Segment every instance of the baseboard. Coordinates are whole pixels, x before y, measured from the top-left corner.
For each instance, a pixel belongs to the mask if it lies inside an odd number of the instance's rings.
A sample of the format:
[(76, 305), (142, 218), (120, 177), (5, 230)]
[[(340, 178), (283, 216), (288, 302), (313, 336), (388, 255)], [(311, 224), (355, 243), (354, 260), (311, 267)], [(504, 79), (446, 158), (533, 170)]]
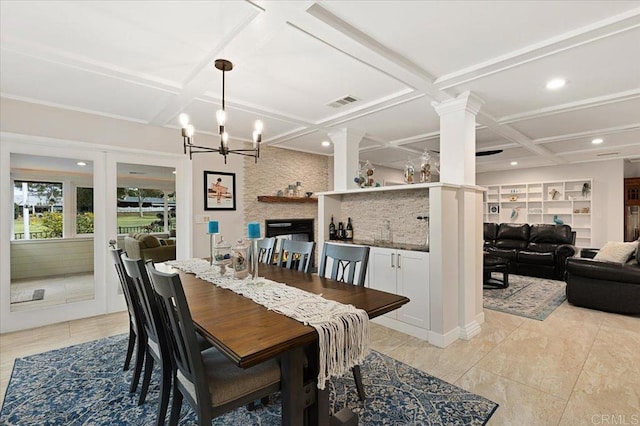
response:
[(475, 336), (480, 333), (481, 329), (480, 323), (475, 320), (462, 327), (460, 327), (460, 331), (459, 338), (465, 340), (469, 340)]
[(383, 316), (379, 316), (371, 320), (372, 322), (412, 336), (425, 341), (429, 341), (428, 335), (429, 331), (397, 320)]
[(437, 333), (433, 331), (429, 331), (429, 343), (435, 346), (439, 347), (444, 348), (459, 339), (460, 331), (460, 327), (455, 327), (454, 329), (444, 334)]
[(475, 320), (478, 324), (483, 324), (485, 321), (485, 316), (484, 311), (483, 311), (476, 315)]

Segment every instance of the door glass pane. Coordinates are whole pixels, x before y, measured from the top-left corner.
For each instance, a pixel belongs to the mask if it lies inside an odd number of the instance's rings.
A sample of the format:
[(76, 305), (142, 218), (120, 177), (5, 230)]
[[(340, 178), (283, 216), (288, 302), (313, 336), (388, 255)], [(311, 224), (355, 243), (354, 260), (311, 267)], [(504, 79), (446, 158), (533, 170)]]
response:
[[(95, 298), (94, 273), (93, 209), (93, 166), (91, 161), (77, 159), (50, 157), (13, 153), (11, 157), (12, 200), (14, 207), (14, 219), (12, 223), (12, 239), (10, 245), (11, 267), (11, 311), (38, 309), (47, 306), (90, 300)], [(79, 187), (89, 190), (89, 199), (81, 203), (77, 198)]]

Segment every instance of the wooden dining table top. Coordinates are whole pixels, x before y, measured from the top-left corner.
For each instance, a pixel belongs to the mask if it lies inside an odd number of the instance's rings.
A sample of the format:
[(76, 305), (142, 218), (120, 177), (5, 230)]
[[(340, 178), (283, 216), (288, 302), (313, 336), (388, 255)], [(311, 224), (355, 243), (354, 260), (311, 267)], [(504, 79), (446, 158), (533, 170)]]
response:
[[(243, 296), (198, 278), (194, 274), (188, 273), (163, 265), (162, 271), (179, 273), (194, 323), (199, 332), (241, 368), (248, 368), (284, 353), (293, 348), (311, 343), (317, 340), (318, 336), (315, 329), (291, 318), (268, 309)], [(345, 304), (350, 304), (367, 312), (371, 319), (396, 309), (410, 301), (405, 297), (364, 287), (350, 285), (309, 273), (304, 273), (275, 266), (260, 264), (259, 276), (316, 294), (321, 294), (324, 298)]]

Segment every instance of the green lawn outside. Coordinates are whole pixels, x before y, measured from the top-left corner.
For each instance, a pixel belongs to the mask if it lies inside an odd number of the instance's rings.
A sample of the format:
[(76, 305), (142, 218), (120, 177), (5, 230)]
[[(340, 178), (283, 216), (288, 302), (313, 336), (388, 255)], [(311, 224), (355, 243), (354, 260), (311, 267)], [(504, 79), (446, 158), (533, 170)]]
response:
[[(160, 220), (156, 217), (155, 213), (149, 212), (145, 213), (144, 217), (140, 217), (138, 212), (130, 212), (126, 213), (118, 213), (117, 222), (117, 227), (128, 227), (145, 226), (149, 225), (153, 222)], [(30, 224), (30, 232), (40, 232), (45, 230), (41, 225), (41, 219), (36, 217), (31, 217)], [(24, 233), (24, 224), (22, 218), (14, 219), (14, 233)]]

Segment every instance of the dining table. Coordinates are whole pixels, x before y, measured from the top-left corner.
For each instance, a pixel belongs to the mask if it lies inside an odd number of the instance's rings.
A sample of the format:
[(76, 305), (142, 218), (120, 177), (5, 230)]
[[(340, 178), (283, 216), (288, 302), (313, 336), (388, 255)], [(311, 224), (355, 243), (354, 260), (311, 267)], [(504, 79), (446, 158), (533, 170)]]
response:
[[(330, 413), (328, 388), (321, 390), (317, 387), (318, 364), (318, 334), (314, 328), (282, 314), (272, 311), (248, 298), (201, 279), (194, 275), (163, 264), (158, 267), (159, 271), (179, 273), (194, 324), (199, 333), (240, 368), (248, 368), (273, 358), (280, 359), (281, 371), (282, 424), (294, 426), (304, 425), (357, 424), (357, 416), (347, 408), (335, 413)], [(367, 312), (370, 319), (394, 310), (409, 302), (407, 297), (344, 283), (310, 273), (306, 273), (270, 265), (260, 264), (259, 276), (316, 294), (321, 294), (323, 298), (345, 304), (349, 304)]]

